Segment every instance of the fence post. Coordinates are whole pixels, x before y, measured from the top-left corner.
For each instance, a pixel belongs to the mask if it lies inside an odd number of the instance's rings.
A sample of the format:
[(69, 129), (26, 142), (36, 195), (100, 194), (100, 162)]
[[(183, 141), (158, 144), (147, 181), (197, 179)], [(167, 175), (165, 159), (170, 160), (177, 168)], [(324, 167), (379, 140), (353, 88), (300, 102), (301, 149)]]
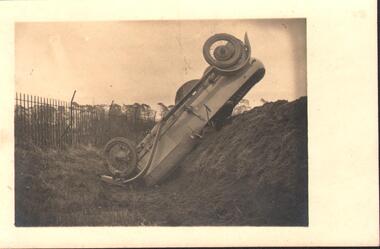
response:
[[(68, 104), (65, 100), (65, 115), (64, 119), (66, 128), (65, 126), (64, 136), (65, 134), (64, 140), (65, 144), (67, 144), (71, 141), (69, 141), (70, 139), (68, 135), (67, 134), (68, 130), (70, 127), (70, 120), (67, 121), (69, 121), (68, 124), (66, 124), (67, 120), (66, 114), (67, 110), (69, 110)], [(70, 118), (69, 116), (68, 118)]]
[[(20, 141), (18, 141), (19, 137), (19, 123), (18, 118), (19, 120), (18, 111), (18, 94), (16, 91), (15, 108), (15, 118), (14, 116), (15, 124), (15, 142), (16, 144)], [(17, 123), (17, 127), (16, 125)]]
[(28, 137), (27, 138), (29, 144), (31, 140), (31, 133), (32, 135), (31, 128), (31, 123), (30, 110), (29, 95), (28, 93), (27, 96), (27, 110), (26, 108), (27, 112), (27, 128), (28, 126), (27, 131), (28, 135), (27, 135)]
[(47, 125), (46, 118), (47, 120), (46, 109), (46, 103), (45, 98), (42, 98), (42, 129), (43, 144), (45, 148), (47, 145)]
[(71, 138), (70, 142), (72, 146), (73, 142), (73, 135), (74, 137), (73, 130), (73, 126), (72, 128), (73, 124), (73, 102), (76, 92), (76, 91), (75, 89), (71, 99), (70, 104), (70, 128)]
[(111, 127), (112, 123), (111, 125), (111, 117), (113, 117), (113, 113), (111, 116), (111, 112), (113, 107), (114, 100), (113, 99), (109, 108), (108, 117), (107, 133), (107, 140), (111, 139), (112, 138), (111, 129), (112, 131)]
[(57, 142), (58, 148), (61, 149), (61, 143), (62, 137), (61, 139), (62, 125), (62, 110), (61, 106), (62, 104), (60, 100), (58, 98), (57, 101), (57, 117), (58, 115), (57, 120), (58, 124), (57, 137), (58, 141)]

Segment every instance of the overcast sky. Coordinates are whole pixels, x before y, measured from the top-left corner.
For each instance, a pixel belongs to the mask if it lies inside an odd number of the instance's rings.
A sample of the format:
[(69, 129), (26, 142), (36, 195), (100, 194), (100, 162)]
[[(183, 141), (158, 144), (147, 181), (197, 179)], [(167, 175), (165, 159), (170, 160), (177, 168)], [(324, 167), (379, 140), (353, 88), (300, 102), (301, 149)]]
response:
[(173, 104), (176, 90), (186, 81), (200, 77), (207, 65), (203, 58), (202, 47), (207, 38), (217, 33), (229, 33), (240, 39), (244, 39), (244, 33), (247, 32), (252, 45), (252, 56), (261, 60), (266, 68), (266, 74), (262, 81), (251, 90), (246, 97), (252, 106), (261, 104), (260, 98), (270, 101), (281, 99), (293, 100), (306, 94), (306, 23), (304, 19), (275, 19), (271, 20), (188, 21), (135, 21), (105, 22), (17, 23), (15, 33), (16, 63), (15, 67), (16, 91), (46, 97), (69, 101), (74, 90), (77, 90), (75, 101), (81, 104), (109, 104), (113, 100), (120, 104), (147, 103), (156, 109), (158, 102)]

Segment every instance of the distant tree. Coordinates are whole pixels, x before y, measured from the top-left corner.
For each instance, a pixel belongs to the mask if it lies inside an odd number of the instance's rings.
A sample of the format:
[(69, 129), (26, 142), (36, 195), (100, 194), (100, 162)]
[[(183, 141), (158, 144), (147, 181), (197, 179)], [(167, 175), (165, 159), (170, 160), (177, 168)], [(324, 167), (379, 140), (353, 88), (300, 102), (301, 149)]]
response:
[(141, 108), (140, 114), (141, 118), (142, 119), (146, 121), (148, 121), (152, 119), (152, 112), (153, 114), (151, 107), (149, 105), (145, 104), (141, 104), (140, 108)]
[(113, 103), (110, 107), (109, 114), (110, 117), (121, 116), (122, 112), (121, 107), (120, 105), (114, 103), (114, 105)]
[(133, 105), (129, 105), (123, 104), (122, 108), (122, 112), (125, 114), (126, 118), (126, 120), (132, 119), (132, 118), (134, 115), (134, 107)]
[(143, 104), (137, 103), (132, 104), (134, 105), (126, 105), (124, 104), (122, 108), (123, 113), (126, 117), (127, 120), (130, 120), (136, 122), (134, 123), (149, 121), (154, 121), (155, 116), (155, 112), (149, 105), (142, 103)]
[(139, 122), (141, 119), (141, 113), (143, 108), (141, 104), (137, 103), (134, 103), (133, 106), (134, 114), (133, 119), (135, 123), (135, 124), (139, 123)]
[(167, 113), (168, 113), (170, 109), (166, 105), (161, 102), (157, 103), (159, 105), (160, 109), (160, 118), (162, 119), (166, 114)]
[(237, 115), (242, 113), (251, 109), (249, 102), (250, 101), (246, 99), (242, 99), (234, 109), (233, 112), (232, 116), (233, 115)]

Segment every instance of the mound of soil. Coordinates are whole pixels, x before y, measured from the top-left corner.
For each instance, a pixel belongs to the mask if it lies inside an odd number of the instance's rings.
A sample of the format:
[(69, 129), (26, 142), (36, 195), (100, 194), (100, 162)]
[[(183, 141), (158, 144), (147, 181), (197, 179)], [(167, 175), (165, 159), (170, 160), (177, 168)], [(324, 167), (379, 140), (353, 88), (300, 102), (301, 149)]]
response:
[(108, 185), (99, 181), (97, 175), (104, 173), (103, 161), (99, 153), (93, 149), (82, 147), (64, 152), (39, 152), (35, 150), (16, 148), (16, 225), (28, 226), (125, 225), (204, 226), (216, 225), (253, 226), (306, 226), (308, 222), (307, 125), (307, 98), (303, 97), (293, 102), (281, 101), (265, 104), (235, 117), (219, 131), (208, 130), (201, 142), (183, 161), (177, 170), (164, 182), (157, 186), (150, 188), (135, 184), (122, 188)]

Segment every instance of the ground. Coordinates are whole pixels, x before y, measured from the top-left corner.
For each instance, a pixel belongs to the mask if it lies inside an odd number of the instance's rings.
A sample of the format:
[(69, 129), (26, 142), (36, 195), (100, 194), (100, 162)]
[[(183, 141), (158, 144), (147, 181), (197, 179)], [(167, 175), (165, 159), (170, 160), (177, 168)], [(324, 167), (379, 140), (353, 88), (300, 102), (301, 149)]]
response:
[(16, 226), (99, 226), (112, 225), (209, 226), (231, 225), (246, 226), (308, 226), (307, 101), (304, 97), (292, 102), (282, 101), (268, 103), (232, 118), (220, 131), (208, 131), (200, 143), (181, 163), (176, 171), (166, 180), (157, 186), (148, 188), (137, 182), (124, 188), (108, 185), (99, 180), (100, 175), (106, 173), (102, 156), (99, 150), (90, 146), (83, 146), (62, 151), (44, 150), (31, 146), (15, 149), (15, 162)]

